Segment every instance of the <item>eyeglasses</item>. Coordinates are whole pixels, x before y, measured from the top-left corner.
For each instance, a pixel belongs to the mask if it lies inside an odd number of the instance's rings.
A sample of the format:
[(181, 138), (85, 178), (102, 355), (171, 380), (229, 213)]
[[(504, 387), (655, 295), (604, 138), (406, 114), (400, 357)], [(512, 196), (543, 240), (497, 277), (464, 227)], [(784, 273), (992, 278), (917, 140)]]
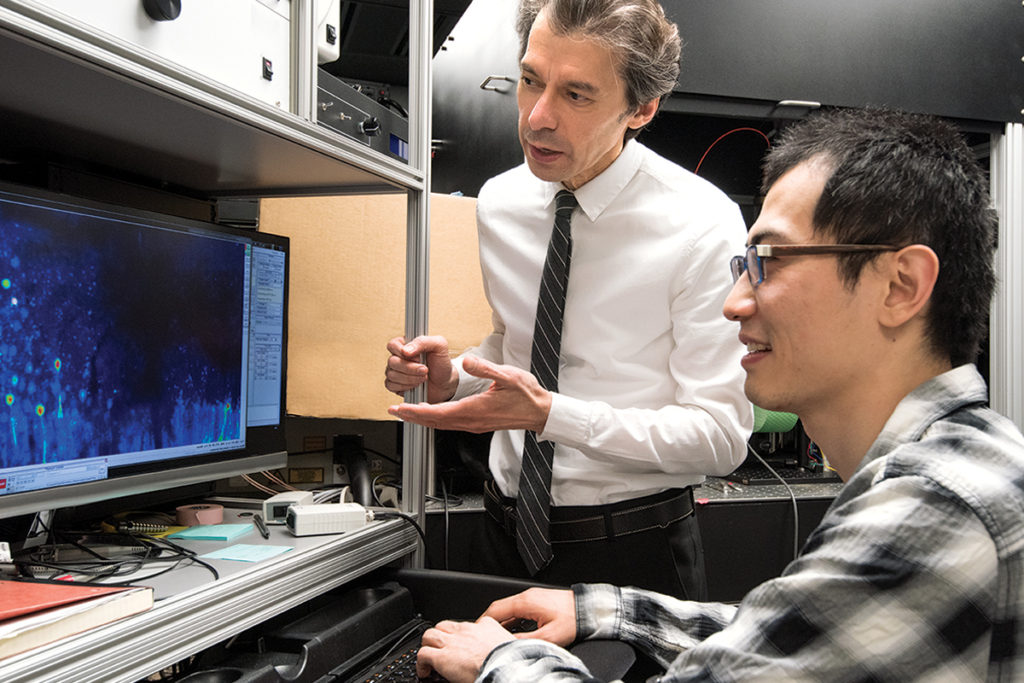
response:
[(778, 245), (758, 244), (747, 247), (745, 254), (732, 257), (730, 261), (730, 267), (734, 284), (746, 270), (752, 287), (755, 288), (765, 280), (766, 276), (763, 259), (782, 256), (865, 252), (898, 251), (899, 247), (887, 245), (827, 244), (805, 245)]

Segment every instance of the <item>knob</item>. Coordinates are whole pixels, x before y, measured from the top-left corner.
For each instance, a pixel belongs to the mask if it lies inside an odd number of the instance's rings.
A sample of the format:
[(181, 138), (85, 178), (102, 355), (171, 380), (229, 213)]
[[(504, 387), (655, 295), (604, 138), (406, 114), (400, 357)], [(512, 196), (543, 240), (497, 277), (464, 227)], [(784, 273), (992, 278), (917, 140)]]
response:
[(370, 116), (362, 121), (359, 125), (359, 129), (362, 134), (370, 137), (379, 135), (381, 131), (379, 120), (374, 116)]
[(142, 4), (145, 11), (148, 16), (155, 21), (168, 21), (177, 19), (181, 11), (181, 0), (143, 0)]

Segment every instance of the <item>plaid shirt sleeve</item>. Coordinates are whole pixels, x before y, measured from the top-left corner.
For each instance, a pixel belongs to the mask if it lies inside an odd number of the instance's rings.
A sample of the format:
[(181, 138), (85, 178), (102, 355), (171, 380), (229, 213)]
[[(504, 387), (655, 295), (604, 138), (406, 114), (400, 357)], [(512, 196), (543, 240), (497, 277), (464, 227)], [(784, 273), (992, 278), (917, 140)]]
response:
[[(735, 606), (712, 603), (687, 602), (653, 592), (604, 584), (578, 584), (573, 587), (576, 599), (578, 638), (582, 640), (590, 638), (617, 639), (628, 643), (652, 656), (666, 667), (686, 648), (695, 645), (728, 623), (737, 610)], [(582, 662), (565, 650), (539, 640), (518, 640), (498, 647), (486, 661), (478, 681), (490, 683), (527, 683), (565, 681), (597, 682)]]
[[(995, 599), (996, 551), (991, 537), (978, 517), (956, 497), (913, 476), (882, 480), (840, 506), (811, 536), (800, 558), (789, 566), (783, 575), (752, 590), (738, 608), (722, 604), (686, 602), (638, 590), (601, 585), (576, 587), (579, 636), (620, 639), (635, 645), (668, 667), (662, 681), (714, 680), (720, 682), (763, 680), (916, 680), (929, 671), (938, 680), (984, 680), (992, 630), (990, 610)], [(582, 663), (551, 644), (525, 640), (503, 646), (489, 658), (479, 680), (491, 683), (593, 680)]]

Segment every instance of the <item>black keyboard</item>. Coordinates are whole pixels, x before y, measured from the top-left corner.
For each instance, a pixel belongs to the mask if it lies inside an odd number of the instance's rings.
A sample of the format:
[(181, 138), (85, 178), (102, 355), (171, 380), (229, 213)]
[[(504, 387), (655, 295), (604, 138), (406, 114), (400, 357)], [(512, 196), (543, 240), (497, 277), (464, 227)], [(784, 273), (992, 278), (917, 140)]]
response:
[(430, 623), (420, 622), (408, 631), (384, 654), (375, 662), (355, 676), (345, 679), (345, 683), (419, 683), (423, 681), (442, 683), (447, 680), (434, 673), (426, 679), (420, 679), (416, 673), (416, 659), (423, 632), (430, 627)]

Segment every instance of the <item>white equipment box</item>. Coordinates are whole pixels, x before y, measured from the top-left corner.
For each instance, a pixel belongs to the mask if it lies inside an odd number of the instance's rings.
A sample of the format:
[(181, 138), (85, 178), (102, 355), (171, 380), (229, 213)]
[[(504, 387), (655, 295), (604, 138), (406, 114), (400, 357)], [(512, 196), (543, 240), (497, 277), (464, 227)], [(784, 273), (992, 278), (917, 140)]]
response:
[(178, 66), (285, 110), (289, 109), (291, 72), (290, 27), (291, 0), (183, 0), (179, 2), (147, 3), (163, 7), (180, 7), (180, 12), (172, 18), (167, 11), (159, 21), (148, 13), (145, 0), (38, 0), (44, 5), (105, 33), (151, 52)]
[(287, 510), (285, 523), (289, 530), (297, 536), (340, 533), (361, 528), (372, 520), (372, 513), (358, 503), (336, 503), (334, 504), (292, 505)]
[(289, 507), (293, 505), (300, 505), (313, 504), (313, 494), (308, 491), (287, 491), (275, 495), (263, 502), (263, 519), (270, 524), (284, 524)]

